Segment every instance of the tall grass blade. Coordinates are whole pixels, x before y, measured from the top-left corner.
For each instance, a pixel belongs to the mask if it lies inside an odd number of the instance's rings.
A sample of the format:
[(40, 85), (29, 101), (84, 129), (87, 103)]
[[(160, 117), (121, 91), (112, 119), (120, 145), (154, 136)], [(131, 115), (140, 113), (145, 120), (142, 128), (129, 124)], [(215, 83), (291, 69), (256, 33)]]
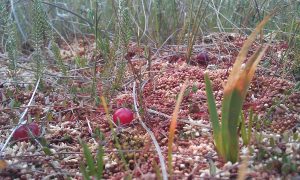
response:
[(238, 75), (242, 64), (244, 60), (245, 60), (248, 53), (250, 47), (255, 40), (257, 35), (258, 35), (264, 26), (270, 19), (272, 15), (272, 14), (268, 15), (257, 25), (257, 26), (244, 43), (238, 55), (234, 64), (230, 75), (228, 79), (227, 85), (225, 89), (225, 91), (235, 82), (238, 77), (237, 75)]
[(219, 152), (219, 153), (223, 154), (223, 151), (221, 145), (221, 134), (219, 121), (218, 116), (217, 109), (214, 96), (213, 94), (211, 82), (209, 78), (207, 71), (204, 76), (205, 78), (205, 86), (208, 105), (209, 115), (210, 113), (210, 119), (213, 129), (213, 135), (216, 147)]
[(237, 130), (239, 119), (240, 114), (242, 109), (242, 105), (246, 96), (246, 94), (258, 63), (262, 57), (266, 50), (268, 46), (264, 47), (264, 48), (260, 47), (250, 58), (246, 65), (245, 69), (241, 69), (237, 76), (236, 81), (231, 84), (230, 86), (227, 84), (224, 91), (224, 98), (222, 104), (222, 143), (224, 143), (224, 148), (226, 155), (227, 159), (235, 163), (238, 159), (238, 137)]

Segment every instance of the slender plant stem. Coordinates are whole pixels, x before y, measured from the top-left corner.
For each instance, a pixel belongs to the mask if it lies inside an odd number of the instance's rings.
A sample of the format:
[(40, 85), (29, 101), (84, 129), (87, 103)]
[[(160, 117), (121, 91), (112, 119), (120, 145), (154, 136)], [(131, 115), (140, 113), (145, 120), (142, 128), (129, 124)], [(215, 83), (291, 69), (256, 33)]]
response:
[(161, 149), (153, 133), (146, 125), (142, 120), (140, 115), (139, 114), (137, 103), (136, 85), (136, 82), (134, 82), (133, 85), (133, 89), (134, 107), (138, 118), (140, 123), (150, 136), (153, 142), (155, 147), (158, 154), (159, 160), (160, 161), (162, 174), (163, 180), (167, 180), (168, 178), (168, 176), (165, 162), (164, 157), (162, 153)]

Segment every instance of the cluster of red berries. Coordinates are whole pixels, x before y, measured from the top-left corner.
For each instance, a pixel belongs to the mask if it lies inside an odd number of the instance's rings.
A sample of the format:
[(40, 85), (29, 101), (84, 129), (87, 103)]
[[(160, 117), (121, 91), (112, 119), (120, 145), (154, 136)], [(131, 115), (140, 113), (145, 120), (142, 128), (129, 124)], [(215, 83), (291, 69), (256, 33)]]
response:
[[(38, 137), (40, 134), (40, 130), (39, 125), (33, 122), (31, 123), (22, 125), (16, 129), (13, 135), (14, 140), (19, 141), (27, 141), (31, 138), (34, 137)], [(131, 123), (134, 118), (134, 114), (133, 113), (130, 109), (126, 108), (119, 108), (113, 115), (113, 121), (118, 124), (122, 125), (126, 125), (130, 123)]]

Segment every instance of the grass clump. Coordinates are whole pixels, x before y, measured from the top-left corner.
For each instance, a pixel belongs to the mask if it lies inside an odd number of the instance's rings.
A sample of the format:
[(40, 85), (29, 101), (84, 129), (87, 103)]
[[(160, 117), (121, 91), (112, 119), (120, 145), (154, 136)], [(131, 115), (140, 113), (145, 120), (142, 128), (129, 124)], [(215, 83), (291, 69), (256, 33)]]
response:
[[(82, 163), (81, 162), (80, 169), (81, 173), (82, 173), (85, 180), (89, 180), (91, 176), (95, 179), (99, 180), (102, 179), (103, 175), (104, 163), (104, 150), (102, 146), (99, 143), (96, 155), (96, 158), (94, 159), (93, 155), (87, 144), (81, 140), (80, 139), (80, 143), (83, 149), (84, 159), (85, 157), (86, 163), (86, 168), (85, 165)], [(103, 138), (104, 137), (100, 138), (103, 139)]]
[(238, 129), (242, 108), (243, 103), (248, 89), (256, 68), (268, 46), (265, 47), (261, 46), (259, 48), (249, 59), (246, 63), (244, 68), (242, 64), (245, 59), (248, 52), (251, 44), (255, 41), (257, 34), (261, 31), (263, 27), (268, 21), (271, 17), (271, 15), (267, 15), (264, 19), (256, 28), (250, 35), (240, 51), (234, 64), (226, 85), (224, 91), (224, 95), (222, 103), (222, 114), (221, 125), (220, 125), (216, 106), (212, 91), (212, 86), (207, 73), (205, 75), (206, 92), (208, 100), (208, 104), (210, 116), (210, 120), (212, 124), (213, 130), (213, 134), (216, 148), (219, 154), (227, 161), (235, 162), (238, 161), (239, 147), (238, 138), (239, 140)]

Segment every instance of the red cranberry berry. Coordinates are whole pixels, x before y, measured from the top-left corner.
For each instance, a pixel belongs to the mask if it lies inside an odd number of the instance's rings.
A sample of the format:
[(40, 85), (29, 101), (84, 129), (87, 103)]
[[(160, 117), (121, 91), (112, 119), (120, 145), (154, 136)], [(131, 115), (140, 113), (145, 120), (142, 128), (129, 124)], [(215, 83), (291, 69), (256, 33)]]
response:
[(201, 53), (197, 54), (195, 60), (197, 64), (203, 65), (207, 65), (209, 60), (209, 58), (208, 53), (204, 51), (205, 52), (199, 52)]
[(28, 124), (22, 125), (18, 128), (17, 128), (13, 135), (14, 140), (27, 141), (28, 141), (31, 136), (29, 131), (29, 129), (34, 137), (35, 135), (35, 137), (40, 135), (40, 131), (39, 126), (35, 123), (32, 123)]
[(126, 108), (121, 108), (116, 111), (115, 112), (113, 115), (113, 121), (116, 123), (120, 122), (121, 125), (129, 124), (134, 119), (133, 114), (133, 113), (130, 109)]

